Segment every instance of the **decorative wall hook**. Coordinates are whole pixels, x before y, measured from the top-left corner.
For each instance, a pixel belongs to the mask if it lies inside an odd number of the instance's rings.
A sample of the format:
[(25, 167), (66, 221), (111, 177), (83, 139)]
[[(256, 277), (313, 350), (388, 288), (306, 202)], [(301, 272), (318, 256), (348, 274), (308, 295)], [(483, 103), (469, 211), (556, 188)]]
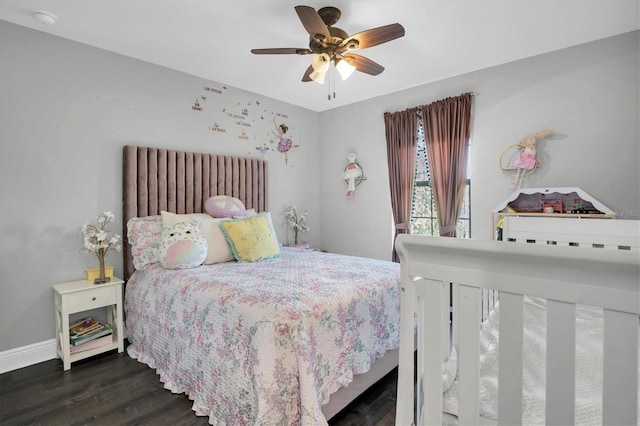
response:
[(363, 169), (357, 161), (356, 163), (356, 153), (352, 152), (347, 155), (348, 163), (344, 170), (344, 178), (348, 185), (347, 198), (355, 198), (355, 188), (363, 181), (367, 179), (364, 175)]

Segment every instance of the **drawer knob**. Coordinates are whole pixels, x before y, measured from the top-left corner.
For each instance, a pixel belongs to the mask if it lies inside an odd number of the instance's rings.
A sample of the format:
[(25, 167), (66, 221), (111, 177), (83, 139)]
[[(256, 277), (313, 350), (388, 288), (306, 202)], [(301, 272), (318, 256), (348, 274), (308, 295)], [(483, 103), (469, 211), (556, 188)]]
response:
[(96, 297), (94, 297), (93, 296), (92, 301), (95, 301), (96, 299)]

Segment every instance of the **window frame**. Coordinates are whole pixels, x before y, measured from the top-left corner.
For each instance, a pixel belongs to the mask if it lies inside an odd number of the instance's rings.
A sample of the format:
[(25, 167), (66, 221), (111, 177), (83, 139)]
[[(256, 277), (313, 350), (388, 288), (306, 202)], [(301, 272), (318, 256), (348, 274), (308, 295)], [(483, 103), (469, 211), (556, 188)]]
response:
[[(432, 216), (413, 216), (413, 207), (410, 216), (410, 233), (414, 235), (421, 235), (440, 236), (433, 233), (434, 223), (439, 226), (438, 218), (435, 207), (435, 201), (433, 197), (433, 192), (431, 189), (431, 210)], [(457, 221), (467, 221), (468, 225), (468, 235), (464, 237), (457, 237), (460, 238), (471, 238), (472, 233), (471, 212), (471, 179), (466, 177), (466, 192), (468, 192), (468, 198), (467, 202), (468, 206), (468, 217), (459, 217)], [(416, 219), (424, 219), (430, 222), (431, 226), (431, 234), (414, 234), (413, 229), (413, 221)], [(425, 187), (432, 188), (432, 183), (430, 179), (428, 180), (414, 181), (414, 189), (417, 187)], [(415, 192), (412, 193), (412, 204), (415, 199)]]

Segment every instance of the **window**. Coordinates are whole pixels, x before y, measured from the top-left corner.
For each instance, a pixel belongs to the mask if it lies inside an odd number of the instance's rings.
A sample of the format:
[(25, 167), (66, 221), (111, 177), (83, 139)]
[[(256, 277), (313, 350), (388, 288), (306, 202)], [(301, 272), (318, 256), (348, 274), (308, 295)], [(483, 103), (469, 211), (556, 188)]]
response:
[[(411, 215), (411, 229), (409, 233), (419, 235), (439, 235), (439, 226), (431, 184), (430, 173), (427, 158), (427, 153), (422, 123), (419, 123), (418, 132), (418, 142), (416, 156), (416, 162), (413, 197)], [(456, 235), (461, 238), (470, 238), (471, 232), (470, 209), (470, 179), (467, 179), (467, 183), (462, 207), (457, 225)]]

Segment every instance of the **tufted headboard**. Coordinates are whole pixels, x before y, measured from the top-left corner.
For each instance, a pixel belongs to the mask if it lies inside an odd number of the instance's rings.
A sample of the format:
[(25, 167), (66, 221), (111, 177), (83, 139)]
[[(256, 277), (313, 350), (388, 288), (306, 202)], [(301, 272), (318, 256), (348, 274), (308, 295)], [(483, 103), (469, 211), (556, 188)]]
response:
[(180, 214), (189, 213), (199, 213), (204, 211), (203, 205), (207, 198), (216, 195), (229, 195), (240, 199), (248, 210), (252, 208), (259, 212), (268, 211), (268, 181), (267, 164), (265, 160), (223, 155), (188, 152), (128, 145), (123, 147), (123, 232), (124, 276), (125, 282), (132, 275), (134, 270), (130, 247), (127, 240), (127, 222), (132, 218), (159, 215), (162, 210)]

